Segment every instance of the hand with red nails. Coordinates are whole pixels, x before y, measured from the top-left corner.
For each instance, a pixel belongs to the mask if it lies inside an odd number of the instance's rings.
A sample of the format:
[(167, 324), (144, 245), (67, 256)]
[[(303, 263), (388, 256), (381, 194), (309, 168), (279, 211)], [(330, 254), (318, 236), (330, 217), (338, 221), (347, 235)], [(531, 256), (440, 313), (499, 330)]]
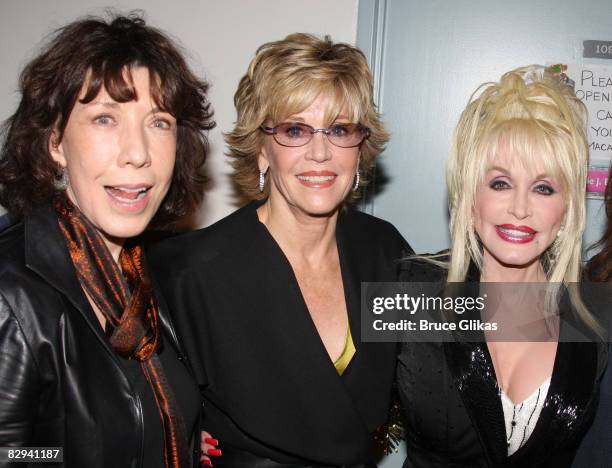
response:
[(208, 432), (202, 430), (201, 435), (201, 449), (202, 455), (200, 459), (201, 465), (211, 467), (213, 466), (212, 462), (209, 456), (217, 457), (222, 455), (222, 451), (217, 448), (219, 441), (211, 436)]

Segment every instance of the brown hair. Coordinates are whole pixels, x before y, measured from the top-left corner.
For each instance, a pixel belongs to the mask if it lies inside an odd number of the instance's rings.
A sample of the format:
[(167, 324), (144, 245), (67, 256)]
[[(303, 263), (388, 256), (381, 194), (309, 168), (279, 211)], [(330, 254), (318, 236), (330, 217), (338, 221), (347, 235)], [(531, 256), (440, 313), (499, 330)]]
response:
[(133, 13), (128, 16), (111, 15), (110, 21), (92, 17), (75, 21), (56, 31), (42, 52), (27, 65), (20, 75), (21, 101), (15, 113), (5, 122), (3, 130), (4, 140), (0, 156), (0, 203), (16, 218), (22, 217), (36, 204), (48, 201), (56, 193), (55, 183), (60, 174), (48, 151), (49, 139), (55, 129), (60, 142), (75, 102), (86, 82), (87, 88), (80, 102), (87, 103), (93, 100), (103, 86), (116, 102), (126, 102), (137, 98), (129, 73), (132, 67), (146, 67), (151, 75), (151, 94), (159, 107), (173, 115), (177, 121), (177, 141), (176, 162), (170, 189), (153, 221), (158, 226), (171, 223), (193, 210), (201, 200), (206, 179), (202, 171), (208, 147), (207, 139), (203, 132), (213, 128), (212, 111), (206, 97), (209, 84), (198, 79), (190, 70), (177, 45), (164, 33), (147, 25), (138, 14)]
[[(237, 119), (233, 130), (225, 135), (234, 169), (234, 182), (249, 199), (265, 198), (268, 194), (269, 184), (263, 194), (258, 189), (259, 170), (257, 162), (264, 136), (259, 127), (268, 119), (274, 124), (305, 109), (323, 92), (328, 97), (326, 119), (332, 122), (346, 105), (350, 120), (370, 129), (370, 135), (360, 146), (360, 158), (361, 186), (365, 185), (377, 155), (381, 153), (389, 137), (382, 124), (373, 102), (372, 76), (364, 54), (352, 45), (332, 42), (329, 38), (321, 39), (307, 34), (295, 33), (282, 40), (262, 45), (249, 65), (246, 75), (242, 78), (234, 97)], [(351, 198), (356, 199), (355, 192), (351, 192)]]
[(595, 247), (601, 247), (600, 252), (591, 259), (587, 266), (588, 277), (593, 281), (602, 281), (600, 282), (612, 281), (612, 166), (611, 166), (606, 190), (605, 201), (605, 210), (607, 218), (607, 225), (602, 237)]

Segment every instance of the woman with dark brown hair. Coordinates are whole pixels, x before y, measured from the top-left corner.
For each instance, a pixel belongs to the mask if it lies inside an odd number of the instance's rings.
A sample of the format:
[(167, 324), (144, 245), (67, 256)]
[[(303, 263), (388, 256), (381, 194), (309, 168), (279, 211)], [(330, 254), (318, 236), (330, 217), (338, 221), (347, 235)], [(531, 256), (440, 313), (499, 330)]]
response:
[(0, 159), (0, 202), (18, 222), (1, 234), (0, 245), (0, 446), (64, 447), (62, 467), (185, 467), (199, 463), (198, 417), (201, 398), (161, 298), (152, 288), (138, 235), (151, 225), (161, 229), (192, 210), (201, 199), (203, 178), (201, 172), (208, 144), (203, 133), (214, 125), (206, 96), (207, 84), (193, 75), (175, 44), (163, 33), (146, 25), (141, 18), (117, 16), (108, 21), (92, 18), (76, 21), (57, 31), (44, 50), (25, 67), (20, 80), (21, 101), (15, 114), (7, 121)]
[[(612, 373), (609, 363), (601, 382), (599, 402), (593, 424), (587, 433), (580, 446), (572, 467), (577, 468), (585, 468), (609, 466), (612, 456)], [(612, 298), (612, 166), (608, 178), (604, 205), (606, 214), (607, 223), (602, 237), (595, 247), (602, 248), (587, 264), (587, 272), (588, 280), (596, 282), (605, 282), (608, 286), (604, 292), (599, 293), (605, 300), (605, 314), (609, 324), (609, 317), (612, 313), (612, 302), (608, 299)], [(612, 345), (608, 345), (608, 356), (612, 356)], [(608, 336), (612, 336), (612, 330), (608, 330)]]
[(606, 227), (601, 238), (595, 247), (601, 249), (589, 262), (587, 266), (588, 277), (591, 281), (604, 282), (612, 281), (612, 166), (608, 178), (604, 205), (607, 221)]

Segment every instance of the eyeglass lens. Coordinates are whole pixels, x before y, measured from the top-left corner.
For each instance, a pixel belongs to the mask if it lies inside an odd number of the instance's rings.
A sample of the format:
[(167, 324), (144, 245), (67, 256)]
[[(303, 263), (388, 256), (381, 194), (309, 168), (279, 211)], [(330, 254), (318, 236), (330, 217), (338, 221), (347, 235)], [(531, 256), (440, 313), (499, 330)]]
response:
[(314, 133), (321, 132), (325, 133), (329, 141), (334, 145), (345, 148), (358, 146), (367, 135), (367, 131), (359, 125), (355, 124), (335, 124), (326, 129), (315, 129), (308, 125), (300, 123), (292, 123), (288, 122), (277, 125), (274, 129), (274, 138), (280, 144), (286, 146), (302, 146), (308, 143), (312, 138)]

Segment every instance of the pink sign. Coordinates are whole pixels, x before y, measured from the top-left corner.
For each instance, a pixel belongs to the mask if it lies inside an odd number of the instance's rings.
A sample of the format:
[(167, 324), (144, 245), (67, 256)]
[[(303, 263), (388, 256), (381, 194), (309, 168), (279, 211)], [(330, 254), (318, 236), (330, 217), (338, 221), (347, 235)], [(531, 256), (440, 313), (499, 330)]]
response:
[(588, 171), (587, 186), (587, 193), (595, 195), (603, 195), (605, 191), (608, 180), (609, 170), (608, 168), (594, 167), (590, 167)]

